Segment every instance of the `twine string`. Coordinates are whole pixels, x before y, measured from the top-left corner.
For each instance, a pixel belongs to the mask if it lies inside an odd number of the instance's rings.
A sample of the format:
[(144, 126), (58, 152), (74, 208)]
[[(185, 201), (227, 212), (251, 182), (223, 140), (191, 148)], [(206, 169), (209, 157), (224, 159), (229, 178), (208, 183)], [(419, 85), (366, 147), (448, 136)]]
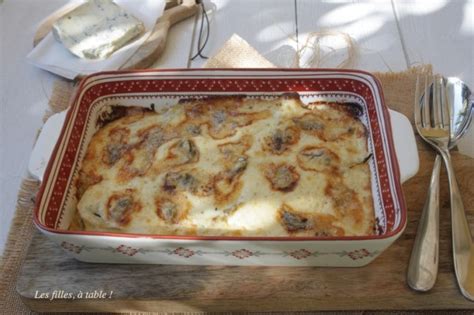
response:
[[(323, 44), (323, 39), (330, 37), (340, 38), (346, 43), (346, 58), (337, 65), (336, 68), (353, 68), (358, 60), (359, 54), (359, 50), (357, 45), (354, 40), (349, 34), (337, 31), (325, 30), (315, 32), (310, 32), (301, 48), (298, 47), (293, 63), (296, 67), (303, 68), (309, 68), (307, 67), (317, 68), (322, 67), (325, 61), (337, 53), (336, 49), (330, 46)], [(306, 61), (302, 62), (303, 56), (309, 56)], [(324, 51), (329, 49), (329, 52)]]

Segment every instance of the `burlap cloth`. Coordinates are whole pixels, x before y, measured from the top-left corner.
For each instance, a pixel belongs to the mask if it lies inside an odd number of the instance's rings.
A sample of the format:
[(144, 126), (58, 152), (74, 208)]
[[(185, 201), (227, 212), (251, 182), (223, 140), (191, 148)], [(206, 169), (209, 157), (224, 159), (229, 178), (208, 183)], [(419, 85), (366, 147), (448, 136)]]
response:
[[(15, 289), (16, 282), (22, 262), (27, 252), (34, 228), (32, 221), (32, 210), (34, 206), (34, 198), (40, 183), (27, 176), (23, 181), (19, 192), (15, 216), (10, 231), (0, 267), (0, 312), (7, 314), (18, 314), (31, 313), (22, 302)], [(412, 120), (413, 105), (416, 77), (420, 74), (428, 74), (432, 72), (432, 65), (421, 65), (402, 72), (374, 73), (382, 83), (386, 104), (391, 108), (402, 113)], [(238, 36), (233, 36), (221, 49), (216, 55), (207, 62), (205, 66), (211, 68), (253, 68), (274, 67), (269, 61), (264, 58), (254, 49)], [(420, 170), (417, 175), (403, 185), (410, 218), (419, 216), (419, 211), (422, 207), (434, 159), (434, 153), (427, 145), (418, 139), (418, 146), (420, 157)], [(474, 160), (457, 152), (453, 152), (452, 156), (455, 170), (468, 215), (471, 222), (474, 215)], [(49, 105), (50, 111), (45, 114), (45, 119), (53, 113), (66, 109), (70, 97), (73, 92), (73, 85), (69, 82), (60, 80), (55, 83)], [(449, 193), (446, 176), (443, 172), (441, 180), (442, 182), (440, 194), (442, 211), (449, 211)], [(472, 310), (467, 312), (472, 315)]]

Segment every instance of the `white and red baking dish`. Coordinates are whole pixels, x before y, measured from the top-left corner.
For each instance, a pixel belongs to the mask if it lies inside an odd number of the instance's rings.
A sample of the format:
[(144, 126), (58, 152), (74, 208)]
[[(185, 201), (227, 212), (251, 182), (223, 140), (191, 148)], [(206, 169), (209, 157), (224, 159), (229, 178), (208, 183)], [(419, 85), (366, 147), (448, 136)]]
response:
[[(371, 74), (361, 71), (329, 70), (272, 70), (239, 69), (234, 70), (214, 69), (190, 69), (186, 70), (159, 70), (124, 72), (107, 72), (91, 75), (83, 80), (77, 91), (67, 115), (44, 176), (37, 200), (34, 221), (39, 230), (79, 260), (88, 262), (215, 265), (276, 265), (299, 266), (337, 266), (354, 267), (368, 264), (400, 236), (406, 226), (407, 214), (400, 182), (412, 176), (418, 171), (418, 157), (412, 128), (406, 117), (395, 112), (390, 113), (384, 103), (380, 84)], [(178, 100), (220, 95), (241, 95), (264, 98), (279, 96), (288, 93), (298, 93), (304, 103), (322, 100), (332, 100), (359, 104), (364, 109), (361, 118), (369, 133), (368, 146), (373, 157), (370, 161), (373, 200), (378, 232), (373, 236), (331, 238), (321, 237), (214, 237), (128, 234), (82, 231), (71, 231), (67, 229), (76, 210), (75, 180), (83, 157), (92, 136), (97, 129), (97, 122), (101, 113), (111, 105), (138, 106), (157, 108), (161, 106), (179, 106)], [(392, 137), (392, 123), (396, 128)]]

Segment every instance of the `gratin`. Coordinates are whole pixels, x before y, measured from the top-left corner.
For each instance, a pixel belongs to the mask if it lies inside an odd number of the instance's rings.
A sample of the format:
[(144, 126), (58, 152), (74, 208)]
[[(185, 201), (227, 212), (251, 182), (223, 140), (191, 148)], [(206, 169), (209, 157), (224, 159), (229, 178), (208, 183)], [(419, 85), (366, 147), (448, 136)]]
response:
[(314, 103), (306, 106), (296, 97), (285, 97), (272, 99), (221, 97), (187, 101), (157, 112), (135, 108), (119, 110), (122, 114), (99, 129), (92, 138), (84, 158), (77, 183), (78, 213), (70, 229), (168, 235), (235, 236), (360, 236), (374, 234), (374, 211), (368, 162), (371, 155), (368, 151), (366, 128), (358, 118), (360, 109), (356, 104)]

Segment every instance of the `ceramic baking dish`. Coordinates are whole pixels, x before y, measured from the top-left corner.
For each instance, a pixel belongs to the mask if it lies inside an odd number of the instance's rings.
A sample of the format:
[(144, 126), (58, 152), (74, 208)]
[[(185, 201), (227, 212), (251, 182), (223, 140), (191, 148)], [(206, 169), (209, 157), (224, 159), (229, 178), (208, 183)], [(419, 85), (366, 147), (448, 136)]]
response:
[[(45, 172), (37, 200), (34, 221), (38, 229), (80, 261), (114, 263), (187, 264), (208, 265), (237, 265), (338, 266), (353, 267), (368, 264), (400, 236), (406, 226), (407, 214), (400, 182), (414, 175), (418, 169), (418, 157), (412, 128), (407, 118), (396, 112), (389, 112), (384, 102), (380, 84), (371, 74), (360, 71), (332, 70), (255, 70), (192, 69), (188, 70), (162, 70), (98, 73), (84, 79), (77, 90)], [(92, 136), (96, 130), (99, 117), (109, 105), (138, 106), (156, 108), (163, 106), (179, 106), (178, 100), (223, 95), (244, 95), (248, 97), (270, 98), (288, 93), (298, 93), (302, 101), (306, 103), (322, 100), (329, 100), (359, 104), (363, 109), (361, 120), (369, 130), (368, 147), (373, 156), (370, 160), (371, 181), (377, 233), (372, 236), (331, 238), (309, 237), (215, 237), (128, 234), (78, 231), (69, 231), (68, 227), (76, 210), (75, 181), (83, 157)]]

